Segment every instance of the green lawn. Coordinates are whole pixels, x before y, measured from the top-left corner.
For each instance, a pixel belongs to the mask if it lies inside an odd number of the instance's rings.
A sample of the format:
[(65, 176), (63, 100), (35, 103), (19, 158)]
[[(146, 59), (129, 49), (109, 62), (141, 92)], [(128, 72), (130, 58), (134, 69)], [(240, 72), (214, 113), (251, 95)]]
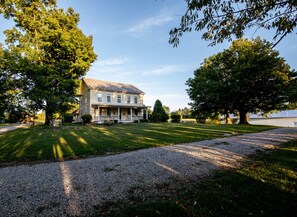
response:
[(81, 157), (92, 155), (104, 155), (130, 151), (134, 150), (175, 144), (209, 139), (226, 136), (226, 134), (231, 135), (235, 135), (239, 133), (251, 133), (273, 128), (268, 126), (234, 125), (219, 125), (197, 124), (186, 123), (180, 124), (162, 123), (158, 124), (150, 123), (141, 123), (139, 124), (118, 124), (111, 126), (89, 126), (73, 125), (53, 128), (51, 127), (39, 126), (31, 127), (27, 129), (20, 129), (0, 135), (0, 163), (18, 161), (51, 160), (57, 160)]
[(228, 171), (218, 172), (212, 177), (201, 182), (193, 183), (188, 186), (184, 186), (173, 195), (165, 198), (150, 198), (143, 202), (143, 198), (134, 198), (134, 201), (118, 203), (107, 206), (102, 210), (98, 216), (117, 217), (135, 216), (142, 217), (158, 216), (163, 217), (244, 217), (249, 217), (253, 216), (262, 217), (290, 217), (297, 216), (297, 140), (290, 142), (274, 151), (268, 154), (259, 154), (247, 161), (242, 168), (236, 171)]

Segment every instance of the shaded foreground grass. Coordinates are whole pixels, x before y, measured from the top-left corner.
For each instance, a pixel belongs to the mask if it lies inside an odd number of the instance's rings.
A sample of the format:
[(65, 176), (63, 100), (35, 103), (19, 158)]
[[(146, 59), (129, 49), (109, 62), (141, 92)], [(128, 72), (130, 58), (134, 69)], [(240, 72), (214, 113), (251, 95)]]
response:
[(259, 154), (245, 162), (241, 169), (234, 171), (228, 171), (218, 172), (212, 177), (205, 181), (194, 183), (187, 187), (183, 187), (173, 196), (161, 199), (153, 198), (141, 202), (137, 201), (127, 204), (123, 203), (103, 210), (103, 216), (113, 217), (116, 216), (122, 217), (127, 216), (149, 217), (150, 216), (190, 217), (201, 216), (205, 217), (224, 216), (256, 216), (279, 217), (279, 216), (290, 217), (296, 216), (297, 212), (297, 140), (294, 140), (268, 154)]
[(139, 124), (119, 124), (111, 126), (85, 126), (75, 125), (52, 128), (54, 127), (37, 126), (26, 129), (20, 129), (0, 135), (0, 163), (4, 163), (16, 161), (53, 160), (62, 160), (88, 156), (91, 155), (101, 155), (112, 154), (140, 149), (197, 141), (211, 139), (241, 133), (251, 133), (271, 129), (273, 127), (266, 126), (236, 125), (216, 125), (183, 123), (179, 124), (161, 123), (157, 124), (149, 123), (141, 123)]

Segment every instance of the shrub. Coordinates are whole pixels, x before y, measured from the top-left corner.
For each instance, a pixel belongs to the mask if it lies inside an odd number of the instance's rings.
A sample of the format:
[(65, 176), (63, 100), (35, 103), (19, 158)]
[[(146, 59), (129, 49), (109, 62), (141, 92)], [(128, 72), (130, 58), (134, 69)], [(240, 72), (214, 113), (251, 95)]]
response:
[(166, 122), (169, 118), (168, 114), (166, 113), (160, 100), (156, 100), (153, 111), (151, 118), (151, 121), (156, 122)]
[(232, 120), (232, 124), (238, 124), (239, 120), (238, 118), (232, 118), (231, 122)]
[(63, 119), (64, 122), (67, 123), (71, 123), (73, 120), (73, 116), (70, 114), (64, 114)]
[(114, 122), (111, 120), (105, 120), (104, 123), (104, 125), (109, 126), (113, 125)]
[(180, 123), (181, 119), (181, 115), (177, 114), (173, 115), (171, 115), (171, 119), (173, 123)]
[(92, 116), (89, 114), (85, 114), (87, 115), (84, 115), (81, 117), (83, 121), (83, 124), (90, 123), (91, 123), (92, 119)]
[(118, 124), (118, 120), (114, 120), (115, 125), (117, 122)]
[(140, 119), (141, 124), (143, 122), (149, 122), (149, 120), (145, 119)]

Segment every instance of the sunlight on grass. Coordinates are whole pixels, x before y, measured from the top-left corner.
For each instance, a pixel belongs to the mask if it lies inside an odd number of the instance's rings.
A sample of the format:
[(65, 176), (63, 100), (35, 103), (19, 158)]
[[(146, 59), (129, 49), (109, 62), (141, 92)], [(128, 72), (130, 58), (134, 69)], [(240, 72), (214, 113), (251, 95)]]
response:
[(66, 149), (68, 153), (70, 153), (72, 157), (74, 157), (77, 155), (75, 153), (66, 140), (62, 137), (59, 138), (60, 145)]
[(109, 131), (105, 128), (100, 127), (102, 128), (97, 128), (101, 133), (105, 135), (110, 136), (115, 135)]
[(53, 146), (53, 151), (54, 157), (59, 159), (63, 159), (63, 152), (60, 145), (58, 144), (54, 145)]
[(114, 153), (119, 153), (146, 148), (166, 146), (176, 144), (193, 142), (215, 138), (224, 137), (226, 133), (231, 134), (236, 134), (244, 132), (252, 133), (273, 128), (266, 126), (249, 126), (219, 125), (182, 123), (178, 124), (164, 123), (141, 123), (139, 124), (116, 124), (112, 126), (91, 126), (71, 125), (58, 128), (54, 128), (42, 126), (36, 126), (25, 129), (20, 129), (0, 135), (0, 162), (5, 162), (29, 160), (56, 160), (74, 158), (90, 155), (102, 155)]
[(38, 153), (38, 157), (42, 157), (43, 151), (44, 150), (39, 150)]
[(26, 150), (32, 143), (30, 141), (26, 141), (28, 142), (25, 142), (21, 149), (17, 150), (16, 156), (20, 158), (23, 157), (24, 154)]

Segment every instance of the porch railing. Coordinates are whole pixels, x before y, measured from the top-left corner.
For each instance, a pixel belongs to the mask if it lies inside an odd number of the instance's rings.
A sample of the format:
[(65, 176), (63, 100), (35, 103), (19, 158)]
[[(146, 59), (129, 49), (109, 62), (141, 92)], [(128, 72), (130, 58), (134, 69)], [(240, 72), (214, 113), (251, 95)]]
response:
[[(94, 116), (94, 117), (93, 121), (97, 122), (98, 121), (103, 121), (101, 122), (107, 121), (118, 120), (118, 116), (116, 115), (103, 116), (105, 115), (101, 116), (100, 115), (100, 119), (99, 116)], [(121, 121), (131, 121), (131, 116), (129, 115), (125, 116), (121, 116), (120, 122)], [(143, 119), (143, 116), (141, 116), (133, 115), (132, 117), (132, 121), (137, 121)]]

